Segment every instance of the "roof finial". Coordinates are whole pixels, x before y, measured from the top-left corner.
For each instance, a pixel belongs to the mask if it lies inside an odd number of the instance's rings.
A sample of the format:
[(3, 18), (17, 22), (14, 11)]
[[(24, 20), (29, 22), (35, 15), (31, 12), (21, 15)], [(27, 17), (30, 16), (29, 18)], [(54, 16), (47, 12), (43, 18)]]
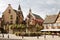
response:
[(7, 4), (10, 6), (12, 4)]
[(32, 13), (31, 9), (30, 7), (29, 11), (30, 15)]

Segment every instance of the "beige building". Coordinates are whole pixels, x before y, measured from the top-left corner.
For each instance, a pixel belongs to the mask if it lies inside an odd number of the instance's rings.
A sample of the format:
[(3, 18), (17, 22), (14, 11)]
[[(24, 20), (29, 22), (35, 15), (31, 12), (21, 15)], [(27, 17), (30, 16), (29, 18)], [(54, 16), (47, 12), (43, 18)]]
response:
[(0, 28), (2, 23), (2, 18), (0, 18)]
[[(6, 34), (7, 33), (12, 33), (14, 31), (10, 30), (10, 29), (9, 25), (14, 24), (22, 24), (24, 20), (23, 13), (19, 4), (18, 9), (18, 10), (13, 9), (11, 5), (12, 4), (8, 4), (8, 6), (4, 12), (3, 13), (2, 17), (2, 21), (0, 21), (0, 26), (2, 26)], [(2, 22), (2, 23), (1, 24), (1, 22)]]
[(11, 6), (11, 4), (8, 4), (8, 6), (4, 12), (3, 11), (3, 16), (2, 17), (5, 25), (6, 24), (15, 24), (19, 22), (20, 23), (24, 22), (23, 21), (23, 15), (19, 4), (18, 10), (13, 9)]
[(60, 11), (59, 14), (55, 15), (51, 15), (47, 16), (45, 20), (43, 26), (44, 24), (44, 29), (60, 29)]
[(43, 24), (44, 28), (42, 31), (45, 31), (48, 32), (46, 31), (51, 32), (55, 32), (55, 33), (59, 32), (60, 34), (60, 12), (56, 15), (47, 15)]

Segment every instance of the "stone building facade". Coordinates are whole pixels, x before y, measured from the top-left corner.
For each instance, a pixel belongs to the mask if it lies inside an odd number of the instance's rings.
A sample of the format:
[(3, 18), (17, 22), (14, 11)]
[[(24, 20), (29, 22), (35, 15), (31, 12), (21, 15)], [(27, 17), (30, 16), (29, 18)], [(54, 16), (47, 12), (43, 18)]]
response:
[[(12, 25), (12, 24), (22, 24), (24, 20), (23, 13), (21, 9), (20, 5), (18, 6), (18, 10), (16, 10), (12, 8), (11, 4), (8, 4), (8, 6), (5, 11), (2, 13), (2, 21), (0, 22), (1, 24), (0, 25), (1, 25), (1, 27), (3, 27), (3, 28), (7, 33), (10, 32), (11, 30), (9, 31), (10, 28), (9, 25)], [(2, 22), (2, 23), (1, 22)]]
[(23, 22), (23, 17), (24, 19), (23, 14), (21, 10), (21, 9), (19, 4), (18, 10), (16, 10), (11, 7), (11, 4), (8, 4), (8, 6), (5, 11), (4, 10), (2, 17), (5, 25), (6, 24), (14, 24), (18, 23), (18, 24)]

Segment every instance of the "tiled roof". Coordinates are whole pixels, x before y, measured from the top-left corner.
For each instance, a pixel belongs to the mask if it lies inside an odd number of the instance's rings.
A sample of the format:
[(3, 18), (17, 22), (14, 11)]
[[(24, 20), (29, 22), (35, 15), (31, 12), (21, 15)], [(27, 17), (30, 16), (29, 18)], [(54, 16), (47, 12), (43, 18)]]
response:
[(17, 10), (13, 9), (16, 13), (17, 13)]
[(55, 22), (57, 19), (58, 15), (50, 15), (46, 17), (44, 23), (55, 23)]
[(39, 15), (35, 14), (32, 14), (38, 19), (42, 19)]

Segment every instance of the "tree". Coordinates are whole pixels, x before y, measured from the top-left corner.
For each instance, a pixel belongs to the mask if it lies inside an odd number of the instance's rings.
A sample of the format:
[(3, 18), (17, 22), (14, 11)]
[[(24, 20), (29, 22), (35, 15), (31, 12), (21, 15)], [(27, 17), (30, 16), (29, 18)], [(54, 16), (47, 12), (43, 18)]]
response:
[(12, 30), (23, 31), (24, 30), (25, 32), (26, 26), (25, 24), (13, 24), (15, 25), (10, 25), (10, 27)]
[(36, 27), (37, 31), (39, 31), (43, 29), (43, 26), (40, 26), (37, 22)]

